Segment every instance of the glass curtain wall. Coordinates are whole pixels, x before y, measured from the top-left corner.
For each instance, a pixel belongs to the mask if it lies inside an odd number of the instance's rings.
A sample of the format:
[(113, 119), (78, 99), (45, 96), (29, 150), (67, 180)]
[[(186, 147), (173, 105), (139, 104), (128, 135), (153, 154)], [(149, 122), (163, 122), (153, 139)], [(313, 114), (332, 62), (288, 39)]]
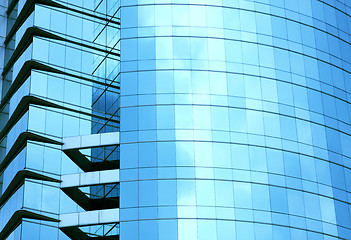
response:
[[(83, 208), (74, 201), (60, 189), (61, 175), (84, 172), (61, 150), (63, 138), (86, 135), (119, 131), (118, 105), (119, 85), (119, 1), (111, 0), (93, 1), (89, 0), (73, 1), (43, 1), (9, 0), (4, 13), (7, 17), (7, 26), (1, 26), (6, 32), (4, 39), (5, 52), (1, 84), (2, 91), (0, 108), (1, 114), (0, 145), (0, 177), (2, 184), (0, 194), (0, 239), (23, 240), (71, 239), (58, 229), (61, 214), (83, 212)], [(83, 155), (92, 162), (117, 161), (119, 148), (115, 146), (81, 150)], [(119, 185), (89, 186), (82, 191), (93, 199), (110, 197), (115, 198), (119, 195)], [(102, 229), (87, 226), (79, 230), (86, 233), (87, 238), (116, 234), (116, 229), (109, 233), (107, 226)], [(111, 228), (117, 228), (115, 223)]]
[(350, 103), (351, 83), (350, 15), (351, 5), (348, 1), (299, 0), (295, 1), (273, 0), (142, 0), (121, 0), (121, 201), (120, 205), (121, 239), (220, 240), (228, 239), (249, 240), (274, 239), (349, 239), (351, 235), (350, 207), (351, 175), (350, 167), (351, 153)]

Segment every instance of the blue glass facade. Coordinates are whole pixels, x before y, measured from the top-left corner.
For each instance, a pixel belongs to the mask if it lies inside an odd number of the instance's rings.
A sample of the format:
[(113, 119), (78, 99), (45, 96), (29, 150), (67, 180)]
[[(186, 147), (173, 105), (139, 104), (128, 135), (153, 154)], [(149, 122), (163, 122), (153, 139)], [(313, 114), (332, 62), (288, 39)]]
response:
[(38, 0), (8, 0), (0, 2), (0, 227), (0, 239), (17, 240), (119, 239), (124, 240), (321, 240), (351, 239), (351, 21), (351, 3), (346, 0)]
[(0, 35), (1, 39), (0, 56), (1, 84), (0, 123), (0, 239), (23, 240), (111, 239), (118, 239), (119, 231), (119, 145), (119, 115), (118, 108), (120, 55), (119, 46), (120, 32), (119, 1), (115, 0), (48, 1), (26, 0), (6, 0), (0, 2)]
[(351, 22), (349, 1), (340, 0), (206, 0), (121, 0), (121, 8), (121, 180), (121, 200), (120, 205), (121, 239), (180, 239), (184, 240), (203, 239), (227, 239), (250, 240), (273, 239), (351, 239), (350, 204), (351, 177), (350, 166), (351, 150), (350, 125), (351, 61), (350, 38)]

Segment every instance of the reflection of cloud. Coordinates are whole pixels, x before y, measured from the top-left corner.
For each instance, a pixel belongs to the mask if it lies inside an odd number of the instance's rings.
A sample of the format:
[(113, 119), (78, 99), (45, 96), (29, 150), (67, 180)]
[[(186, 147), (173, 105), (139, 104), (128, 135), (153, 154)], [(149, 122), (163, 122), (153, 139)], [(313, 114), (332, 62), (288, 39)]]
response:
[(195, 190), (195, 180), (178, 180), (177, 183), (177, 204), (180, 205), (196, 205)]
[(336, 220), (335, 211), (334, 201), (331, 199), (323, 197), (320, 197), (321, 213), (323, 221), (329, 222), (335, 224), (336, 224)]
[(212, 143), (210, 142), (196, 142), (195, 145), (195, 165), (198, 166), (213, 167), (213, 156)]
[(193, 206), (178, 206), (177, 211), (178, 209), (178, 218), (196, 218), (197, 207), (195, 205)]
[(157, 37), (156, 40), (156, 58), (159, 59), (172, 59), (173, 57), (173, 49), (172, 38), (170, 37)]
[[(176, 160), (177, 166), (194, 166), (194, 147), (193, 142), (176, 142)], [(192, 130), (190, 131), (180, 130), (176, 130), (176, 135), (183, 133), (192, 132)], [(193, 140), (193, 136), (189, 136), (192, 138)]]
[(192, 106), (190, 105), (176, 105), (175, 108), (175, 127), (178, 129), (193, 129), (193, 115)]
[(195, 219), (181, 219), (179, 220), (178, 221), (178, 239), (186, 240), (190, 239), (192, 240), (197, 239), (197, 220)]
[(299, 142), (305, 143), (312, 144), (312, 137), (310, 124), (308, 122), (299, 120), (296, 120), (297, 129), (298, 137)]
[(155, 25), (154, 20), (154, 6), (139, 6), (138, 9), (138, 26), (153, 26)]
[(206, 38), (192, 38), (191, 41), (191, 59), (194, 60), (201, 60), (208, 59), (208, 43)]
[(248, 130), (249, 133), (263, 134), (264, 133), (263, 128), (263, 117), (261, 112), (247, 110), (246, 112), (247, 116), (247, 120)]
[(196, 5), (198, 6), (190, 5), (189, 8), (189, 14), (190, 26), (206, 26), (207, 21), (206, 20), (206, 6), (202, 6)]
[[(195, 178), (194, 161), (194, 142), (176, 142), (176, 159), (177, 177), (181, 178), (185, 176), (185, 177), (190, 178)], [(195, 180), (177, 180), (177, 205), (196, 205), (195, 186)], [(180, 167), (182, 166), (188, 166), (186, 167)]]
[[(174, 92), (175, 94), (180, 93), (191, 93), (191, 72), (189, 71), (183, 71), (177, 70), (179, 71), (174, 71)], [(178, 96), (176, 94), (175, 99), (176, 103), (178, 103), (180, 101), (182, 101), (181, 104), (185, 102), (181, 100), (184, 97), (186, 96), (181, 96), (182, 98), (181, 98), (177, 99)]]
[(251, 208), (252, 206), (252, 199), (251, 184), (247, 183), (240, 183), (236, 182), (238, 183), (234, 183), (234, 190), (235, 200), (234, 200), (236, 208), (237, 207), (246, 207)]
[(239, 132), (243, 132), (245, 133), (247, 132), (246, 128), (247, 130), (246, 125), (246, 118), (244, 118), (240, 121), (236, 121), (235, 123), (236, 127), (235, 125), (235, 130)]
[(189, 12), (188, 8), (181, 5), (172, 5), (173, 24), (173, 25), (178, 26), (188, 26), (189, 24)]
[(209, 75), (207, 71), (192, 71), (191, 75), (192, 85), (192, 92), (195, 93), (204, 94), (196, 97), (201, 100), (202, 100), (202, 102), (206, 104), (210, 103), (210, 96), (208, 95), (203, 95), (209, 93)]
[[(194, 106), (193, 109), (194, 128), (195, 129), (211, 129), (211, 110), (210, 106)], [(209, 95), (205, 95), (208, 96), (209, 98)]]

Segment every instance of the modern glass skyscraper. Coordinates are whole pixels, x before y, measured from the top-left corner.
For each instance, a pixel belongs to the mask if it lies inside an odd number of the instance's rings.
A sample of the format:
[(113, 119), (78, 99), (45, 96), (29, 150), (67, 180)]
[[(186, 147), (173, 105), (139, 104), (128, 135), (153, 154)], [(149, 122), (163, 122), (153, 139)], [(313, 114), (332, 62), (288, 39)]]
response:
[(0, 13), (0, 19), (7, 19), (7, 26), (2, 25), (0, 35), (6, 44), (0, 47), (5, 60), (2, 66), (0, 132), (0, 177), (1, 181), (0, 214), (0, 239), (41, 239), (204, 240), (288, 240), (305, 239), (322, 240), (351, 239), (351, 46), (351, 3), (345, 0), (122, 0), (40, 1), (10, 0)]
[(3, 57), (1, 88), (0, 173), (1, 185), (0, 208), (0, 239), (56, 240), (60, 239), (118, 239), (119, 233), (119, 114), (118, 109), (120, 56), (119, 45), (120, 33), (119, 2), (111, 0), (91, 1), (48, 1), (11, 0), (2, 2), (1, 15), (1, 26), (4, 45), (1, 49)]

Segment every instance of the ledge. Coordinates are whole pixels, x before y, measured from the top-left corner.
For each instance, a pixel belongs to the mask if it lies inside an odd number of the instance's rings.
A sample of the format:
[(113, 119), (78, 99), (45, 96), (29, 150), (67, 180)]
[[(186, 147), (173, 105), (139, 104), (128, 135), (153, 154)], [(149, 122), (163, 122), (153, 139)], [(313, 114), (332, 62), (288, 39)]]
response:
[[(23, 97), (17, 106), (15, 110), (9, 119), (6, 124), (0, 132), (0, 141), (5, 137), (8, 132), (16, 123), (23, 115), (28, 109), (29, 105), (32, 104), (49, 107), (70, 111), (80, 114), (86, 115), (100, 119), (104, 120), (108, 120), (108, 118), (98, 116), (81, 111), (69, 108), (70, 107), (64, 107), (60, 105), (41, 98), (30, 95), (28, 95)], [(105, 137), (101, 140), (106, 142), (107, 137)]]
[(56, 69), (38, 62), (36, 61), (30, 60), (26, 62), (25, 62), (19, 72), (17, 76), (12, 83), (6, 94), (2, 99), (0, 105), (0, 109), (2, 109), (10, 99), (12, 96), (19, 88), (23, 83), (30, 75), (30, 70), (32, 69), (36, 69), (45, 71), (58, 73), (62, 73), (62, 72)]
[[(12, 83), (9, 89), (6, 94), (1, 101), (0, 105), (0, 109), (4, 109), (3, 108), (8, 102), (13, 95), (30, 75), (32, 69), (35, 69), (43, 71), (55, 73), (64, 75), (80, 79), (86, 81), (98, 84), (105, 86), (107, 86), (110, 84), (104, 84), (98, 81), (93, 80), (88, 78), (79, 76), (69, 73), (63, 71), (42, 63), (38, 62), (34, 60), (30, 60), (26, 62), (25, 62), (14, 81)], [(95, 117), (103, 119), (108, 119), (101, 117), (93, 115)], [(119, 87), (115, 87), (113, 88), (119, 89)]]
[(2, 74), (2, 76), (5, 76), (9, 71), (12, 67), (14, 63), (21, 55), (27, 48), (31, 43), (32, 41), (32, 36), (34, 35), (34, 31), (35, 31), (34, 27), (29, 27), (25, 32), (22, 37), (16, 48), (12, 54), (9, 60), (5, 66), (4, 67)]
[(114, 223), (119, 222), (119, 208), (114, 208), (116, 209), (99, 210), (82, 212), (71, 213), (67, 214), (62, 214), (60, 215), (60, 219), (59, 228), (72, 227), (76, 227), (93, 225), (102, 224)]
[(80, 189), (76, 187), (71, 187), (73, 188), (65, 188), (61, 190), (76, 203), (86, 211), (98, 210), (115, 208), (119, 206), (119, 197), (99, 198), (96, 199), (90, 198), (83, 193)]
[(38, 36), (50, 39), (53, 39), (62, 41), (70, 43), (95, 50), (98, 51), (111, 54), (120, 57), (120, 54), (112, 52), (108, 50), (103, 49), (86, 44), (77, 42), (52, 33), (40, 28), (36, 27), (37, 26), (34, 26), (27, 28), (19, 43), (13, 53), (11, 57), (5, 66), (1, 76), (5, 76), (9, 71), (21, 55), (32, 42), (33, 40), (33, 36)]
[(117, 25), (121, 25), (119, 21), (113, 21), (113, 20), (98, 16), (82, 11), (68, 7), (53, 1), (49, 0), (27, 0), (21, 11), (18, 16), (14, 24), (9, 32), (6, 37), (4, 44), (7, 45), (12, 38), (20, 27), (34, 10), (35, 4), (42, 4), (48, 6), (59, 8), (72, 11), (81, 14), (89, 16), (103, 21), (110, 22), (111, 22)]
[(7, 154), (1, 162), (0, 165), (0, 172), (2, 172), (5, 168), (19, 152), (23, 149), (25, 145), (28, 140), (31, 140), (39, 142), (44, 142), (53, 144), (62, 145), (62, 143), (57, 141), (40, 135), (30, 132), (22, 132), (16, 140), (15, 142)]
[(90, 148), (111, 146), (115, 146), (120, 144), (120, 137), (119, 132), (113, 132), (109, 133), (95, 134), (79, 136), (63, 138), (62, 142), (63, 142), (62, 150), (71, 160), (85, 172), (91, 172), (100, 170), (106, 170), (119, 169), (119, 160), (113, 161), (92, 162), (81, 153), (78, 149), (85, 149)]
[(111, 197), (93, 198), (89, 198), (85, 193), (78, 188), (82, 187), (93, 186), (109, 184), (118, 184), (119, 180), (119, 170), (118, 169), (114, 170), (110, 170), (94, 172), (71, 174), (61, 176), (61, 189), (73, 200), (86, 211), (115, 208), (119, 206), (119, 197)]
[(0, 207), (2, 207), (2, 205), (6, 203), (6, 202), (11, 196), (18, 188), (21, 185), (25, 178), (29, 178), (34, 179), (47, 181), (58, 182), (58, 184), (61, 180), (57, 179), (43, 175), (33, 171), (24, 169), (25, 170), (22, 170), (18, 171), (14, 178), (13, 178), (3, 194), (1, 195), (0, 200)]
[(63, 151), (67, 150), (80, 149), (99, 147), (111, 146), (120, 144), (120, 136), (119, 132), (110, 132), (108, 133), (94, 134), (71, 137), (63, 138), (63, 144), (62, 149)]
[(8, 33), (5, 39), (4, 44), (7, 45), (11, 40), (14, 36), (17, 31), (20, 27), (30, 15), (33, 12), (35, 4), (35, 0), (27, 0), (23, 7), (21, 11), (18, 15), (14, 24), (11, 29)]
[(119, 160), (113, 161), (93, 162), (92, 162), (87, 158), (77, 149), (74, 149), (70, 150), (64, 150), (63, 152), (80, 168), (85, 172), (89, 172), (105, 170), (119, 169), (120, 163), (119, 165)]
[(42, 220), (49, 221), (58, 222), (61, 220), (53, 218), (40, 214), (25, 210), (22, 209), (15, 212), (1, 231), (0, 234), (0, 239), (6, 239), (7, 236), (15, 229), (22, 218), (28, 218)]
[(84, 173), (71, 174), (63, 175), (61, 177), (61, 188), (78, 187), (106, 184), (113, 183), (117, 183), (120, 181), (119, 174), (119, 169), (114, 169), (116, 170), (107, 170), (94, 172)]

